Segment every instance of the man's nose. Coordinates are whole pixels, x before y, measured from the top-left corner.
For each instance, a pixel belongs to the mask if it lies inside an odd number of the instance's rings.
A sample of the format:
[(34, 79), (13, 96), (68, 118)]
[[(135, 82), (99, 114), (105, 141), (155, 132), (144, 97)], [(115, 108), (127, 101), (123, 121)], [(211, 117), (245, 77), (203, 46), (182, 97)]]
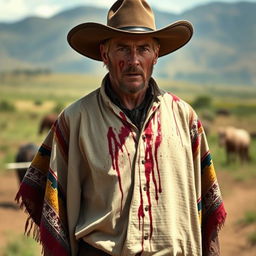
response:
[(131, 50), (129, 53), (128, 60), (128, 64), (131, 65), (138, 65), (139, 63), (139, 58), (138, 54), (136, 50)]

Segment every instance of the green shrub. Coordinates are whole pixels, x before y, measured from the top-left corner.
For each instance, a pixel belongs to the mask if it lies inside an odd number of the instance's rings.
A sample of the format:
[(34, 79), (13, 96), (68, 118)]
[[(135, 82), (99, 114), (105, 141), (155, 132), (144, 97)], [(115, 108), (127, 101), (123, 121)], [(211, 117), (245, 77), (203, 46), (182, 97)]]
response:
[(255, 223), (256, 223), (256, 212), (254, 211), (247, 211), (244, 216), (243, 219), (240, 220), (239, 223), (245, 225), (249, 225)]
[(41, 106), (43, 103), (43, 101), (39, 99), (38, 99), (34, 101), (34, 105), (39, 106)]
[(212, 104), (212, 98), (206, 95), (201, 95), (203, 96), (199, 96), (192, 102), (192, 106), (196, 109), (209, 108), (211, 108)]
[(249, 241), (251, 245), (255, 246), (256, 244), (256, 232), (254, 232), (250, 234), (248, 238)]
[(5, 112), (14, 112), (16, 110), (14, 104), (10, 103), (9, 101), (3, 100), (1, 101), (0, 102), (0, 111)]

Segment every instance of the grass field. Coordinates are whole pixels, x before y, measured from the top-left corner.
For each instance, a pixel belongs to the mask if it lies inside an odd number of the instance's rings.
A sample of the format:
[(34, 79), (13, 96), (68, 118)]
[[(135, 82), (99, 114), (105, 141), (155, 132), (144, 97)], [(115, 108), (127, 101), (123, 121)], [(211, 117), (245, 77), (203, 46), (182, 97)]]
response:
[[(19, 77), (8, 76), (0, 79), (0, 127), (1, 131), (0, 136), (0, 170), (4, 170), (4, 165), (8, 162), (12, 162), (16, 151), (19, 145), (26, 142), (34, 142), (38, 144), (42, 141), (45, 135), (39, 135), (38, 132), (39, 121), (44, 114), (56, 111), (58, 112), (68, 104), (100, 86), (101, 78), (83, 75), (65, 74), (53, 74), (32, 77), (18, 76)], [(202, 106), (196, 111), (203, 116), (206, 113), (211, 116), (211, 133), (209, 140), (213, 152), (216, 152), (217, 164), (222, 164), (224, 155), (222, 151), (216, 144), (216, 127), (221, 126), (232, 125), (248, 129), (251, 132), (256, 132), (256, 89), (252, 87), (235, 86), (235, 87), (190, 84), (178, 82), (160, 80), (159, 85), (166, 90), (170, 91), (192, 104), (199, 97), (205, 97), (209, 99), (206, 107)], [(216, 109), (228, 109), (232, 115), (226, 117), (216, 117), (215, 113)], [(255, 141), (252, 148), (252, 153), (256, 158), (255, 149)]]

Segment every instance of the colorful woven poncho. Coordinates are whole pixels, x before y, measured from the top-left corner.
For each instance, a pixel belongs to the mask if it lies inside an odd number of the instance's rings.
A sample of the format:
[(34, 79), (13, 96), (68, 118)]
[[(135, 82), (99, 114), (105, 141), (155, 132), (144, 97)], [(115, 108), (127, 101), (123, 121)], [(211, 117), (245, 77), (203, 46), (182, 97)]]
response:
[[(77, 251), (77, 241), (84, 233), (87, 228), (77, 228), (80, 211), (80, 199), (81, 189), (79, 184), (83, 181), (67, 171), (78, 170), (81, 174), (83, 163), (79, 156), (79, 148), (82, 149), (82, 142), (72, 145), (70, 139), (76, 132), (80, 136), (82, 131), (76, 128), (69, 129), (71, 125), (78, 122), (70, 119), (77, 115), (80, 119), (82, 114), (76, 109), (76, 111), (63, 112), (55, 123), (31, 164), (17, 194), (16, 200), (25, 208), (29, 215), (26, 227), (27, 234), (33, 233), (33, 235), (42, 245), (45, 255), (59, 256), (76, 255)], [(198, 197), (194, 205), (201, 225), (202, 249), (202, 255), (208, 255), (210, 243), (212, 236), (223, 225), (226, 215), (210, 153), (207, 147), (202, 125), (191, 108), (174, 95), (165, 93), (161, 93), (160, 97), (172, 104), (162, 106), (168, 106), (168, 115), (173, 111), (173, 134), (179, 137), (176, 143), (185, 143), (186, 137), (182, 133), (181, 127), (177, 129), (180, 123), (179, 118), (182, 109), (185, 105), (188, 123), (190, 131), (191, 154), (190, 158), (194, 161), (194, 168), (200, 170), (198, 175), (200, 179), (198, 183), (201, 190), (193, 198)], [(113, 172), (122, 175), (118, 165), (121, 158), (117, 158), (117, 153), (126, 154), (125, 147), (121, 146), (131, 131), (123, 112), (115, 119), (120, 123), (119, 137), (115, 135), (115, 130), (109, 128), (108, 133), (104, 131), (108, 136), (108, 140), (104, 145), (110, 157), (105, 160), (112, 164)], [(163, 126), (159, 126), (162, 110), (152, 107), (153, 114), (145, 131), (146, 137), (150, 134), (154, 135), (156, 139), (144, 140), (149, 145), (146, 149), (146, 153), (153, 158), (152, 151), (149, 146), (155, 144), (155, 157), (159, 157), (158, 151), (162, 142)], [(161, 172), (161, 162), (153, 166), (158, 170), (154, 174), (147, 170), (147, 181), (152, 182), (151, 187), (156, 189), (156, 200), (160, 200), (166, 189), (162, 184), (166, 181), (160, 180)], [(118, 176), (115, 182), (117, 192), (121, 190), (120, 198), (117, 202), (117, 206), (122, 208), (125, 204), (125, 191), (122, 176)], [(141, 207), (138, 211), (139, 224), (143, 223), (146, 213)], [(90, 118), (97, 120), (102, 113), (102, 107), (99, 111), (95, 110)], [(67, 190), (70, 185), (69, 193), (74, 193), (79, 196), (77, 200), (68, 198)], [(151, 216), (151, 236), (156, 227)], [(99, 91), (91, 95), (91, 99), (98, 99)], [(155, 180), (156, 176), (151, 179), (151, 175), (159, 175), (159, 186)], [(99, 145), (94, 145), (100, 152), (103, 148), (99, 141)], [(73, 151), (72, 157), (75, 158), (72, 165), (70, 161), (70, 155)], [(95, 129), (105, 129), (97, 126), (91, 128), (93, 133)], [(111, 110), (103, 115), (114, 115)], [(117, 219), (119, 219), (121, 210), (117, 212)], [(128, 161), (122, 163), (132, 166)], [(93, 104), (89, 102), (87, 106), (89, 107)], [(130, 137), (132, 144), (134, 138)], [(99, 132), (94, 135), (99, 137)], [(68, 203), (73, 207), (67, 207)], [(127, 158), (132, 156), (128, 153)], [(147, 194), (148, 200), (151, 195)], [(154, 128), (156, 132), (152, 134)], [(69, 184), (78, 184), (77, 186)], [(154, 204), (152, 196), (151, 201)]]
[[(70, 255), (70, 244), (67, 224), (66, 207), (66, 198), (65, 193), (58, 181), (58, 179), (50, 167), (50, 161), (52, 149), (51, 146), (51, 141), (55, 135), (55, 137), (62, 145), (63, 150), (67, 149), (67, 145), (61, 133), (58, 132), (61, 124), (61, 119), (57, 122), (56, 122), (49, 135), (40, 148), (25, 176), (16, 197), (17, 202), (22, 198), (21, 205), (22, 209), (25, 206), (27, 213), (28, 211), (29, 216), (25, 225), (25, 230), (28, 235), (33, 231), (33, 236), (38, 242), (42, 243), (43, 249), (43, 253), (46, 255), (57, 255), (61, 256)], [(63, 152), (64, 156), (67, 152)]]

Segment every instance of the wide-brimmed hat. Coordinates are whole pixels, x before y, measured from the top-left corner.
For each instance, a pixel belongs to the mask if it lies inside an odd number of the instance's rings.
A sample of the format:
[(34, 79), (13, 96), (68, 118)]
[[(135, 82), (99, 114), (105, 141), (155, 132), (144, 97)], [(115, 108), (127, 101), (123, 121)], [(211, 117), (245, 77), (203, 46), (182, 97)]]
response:
[(72, 48), (79, 53), (92, 59), (101, 61), (100, 48), (101, 43), (111, 38), (122, 37), (129, 35), (130, 36), (149, 36), (157, 39), (160, 45), (159, 57), (166, 55), (178, 49), (186, 44), (192, 36), (193, 32), (193, 28), (190, 22), (186, 21), (177, 21), (161, 29), (157, 30), (155, 25), (155, 21), (153, 11), (145, 0), (118, 0), (113, 4), (108, 13), (107, 18), (107, 25), (90, 22), (78, 25), (69, 31), (67, 39)]

